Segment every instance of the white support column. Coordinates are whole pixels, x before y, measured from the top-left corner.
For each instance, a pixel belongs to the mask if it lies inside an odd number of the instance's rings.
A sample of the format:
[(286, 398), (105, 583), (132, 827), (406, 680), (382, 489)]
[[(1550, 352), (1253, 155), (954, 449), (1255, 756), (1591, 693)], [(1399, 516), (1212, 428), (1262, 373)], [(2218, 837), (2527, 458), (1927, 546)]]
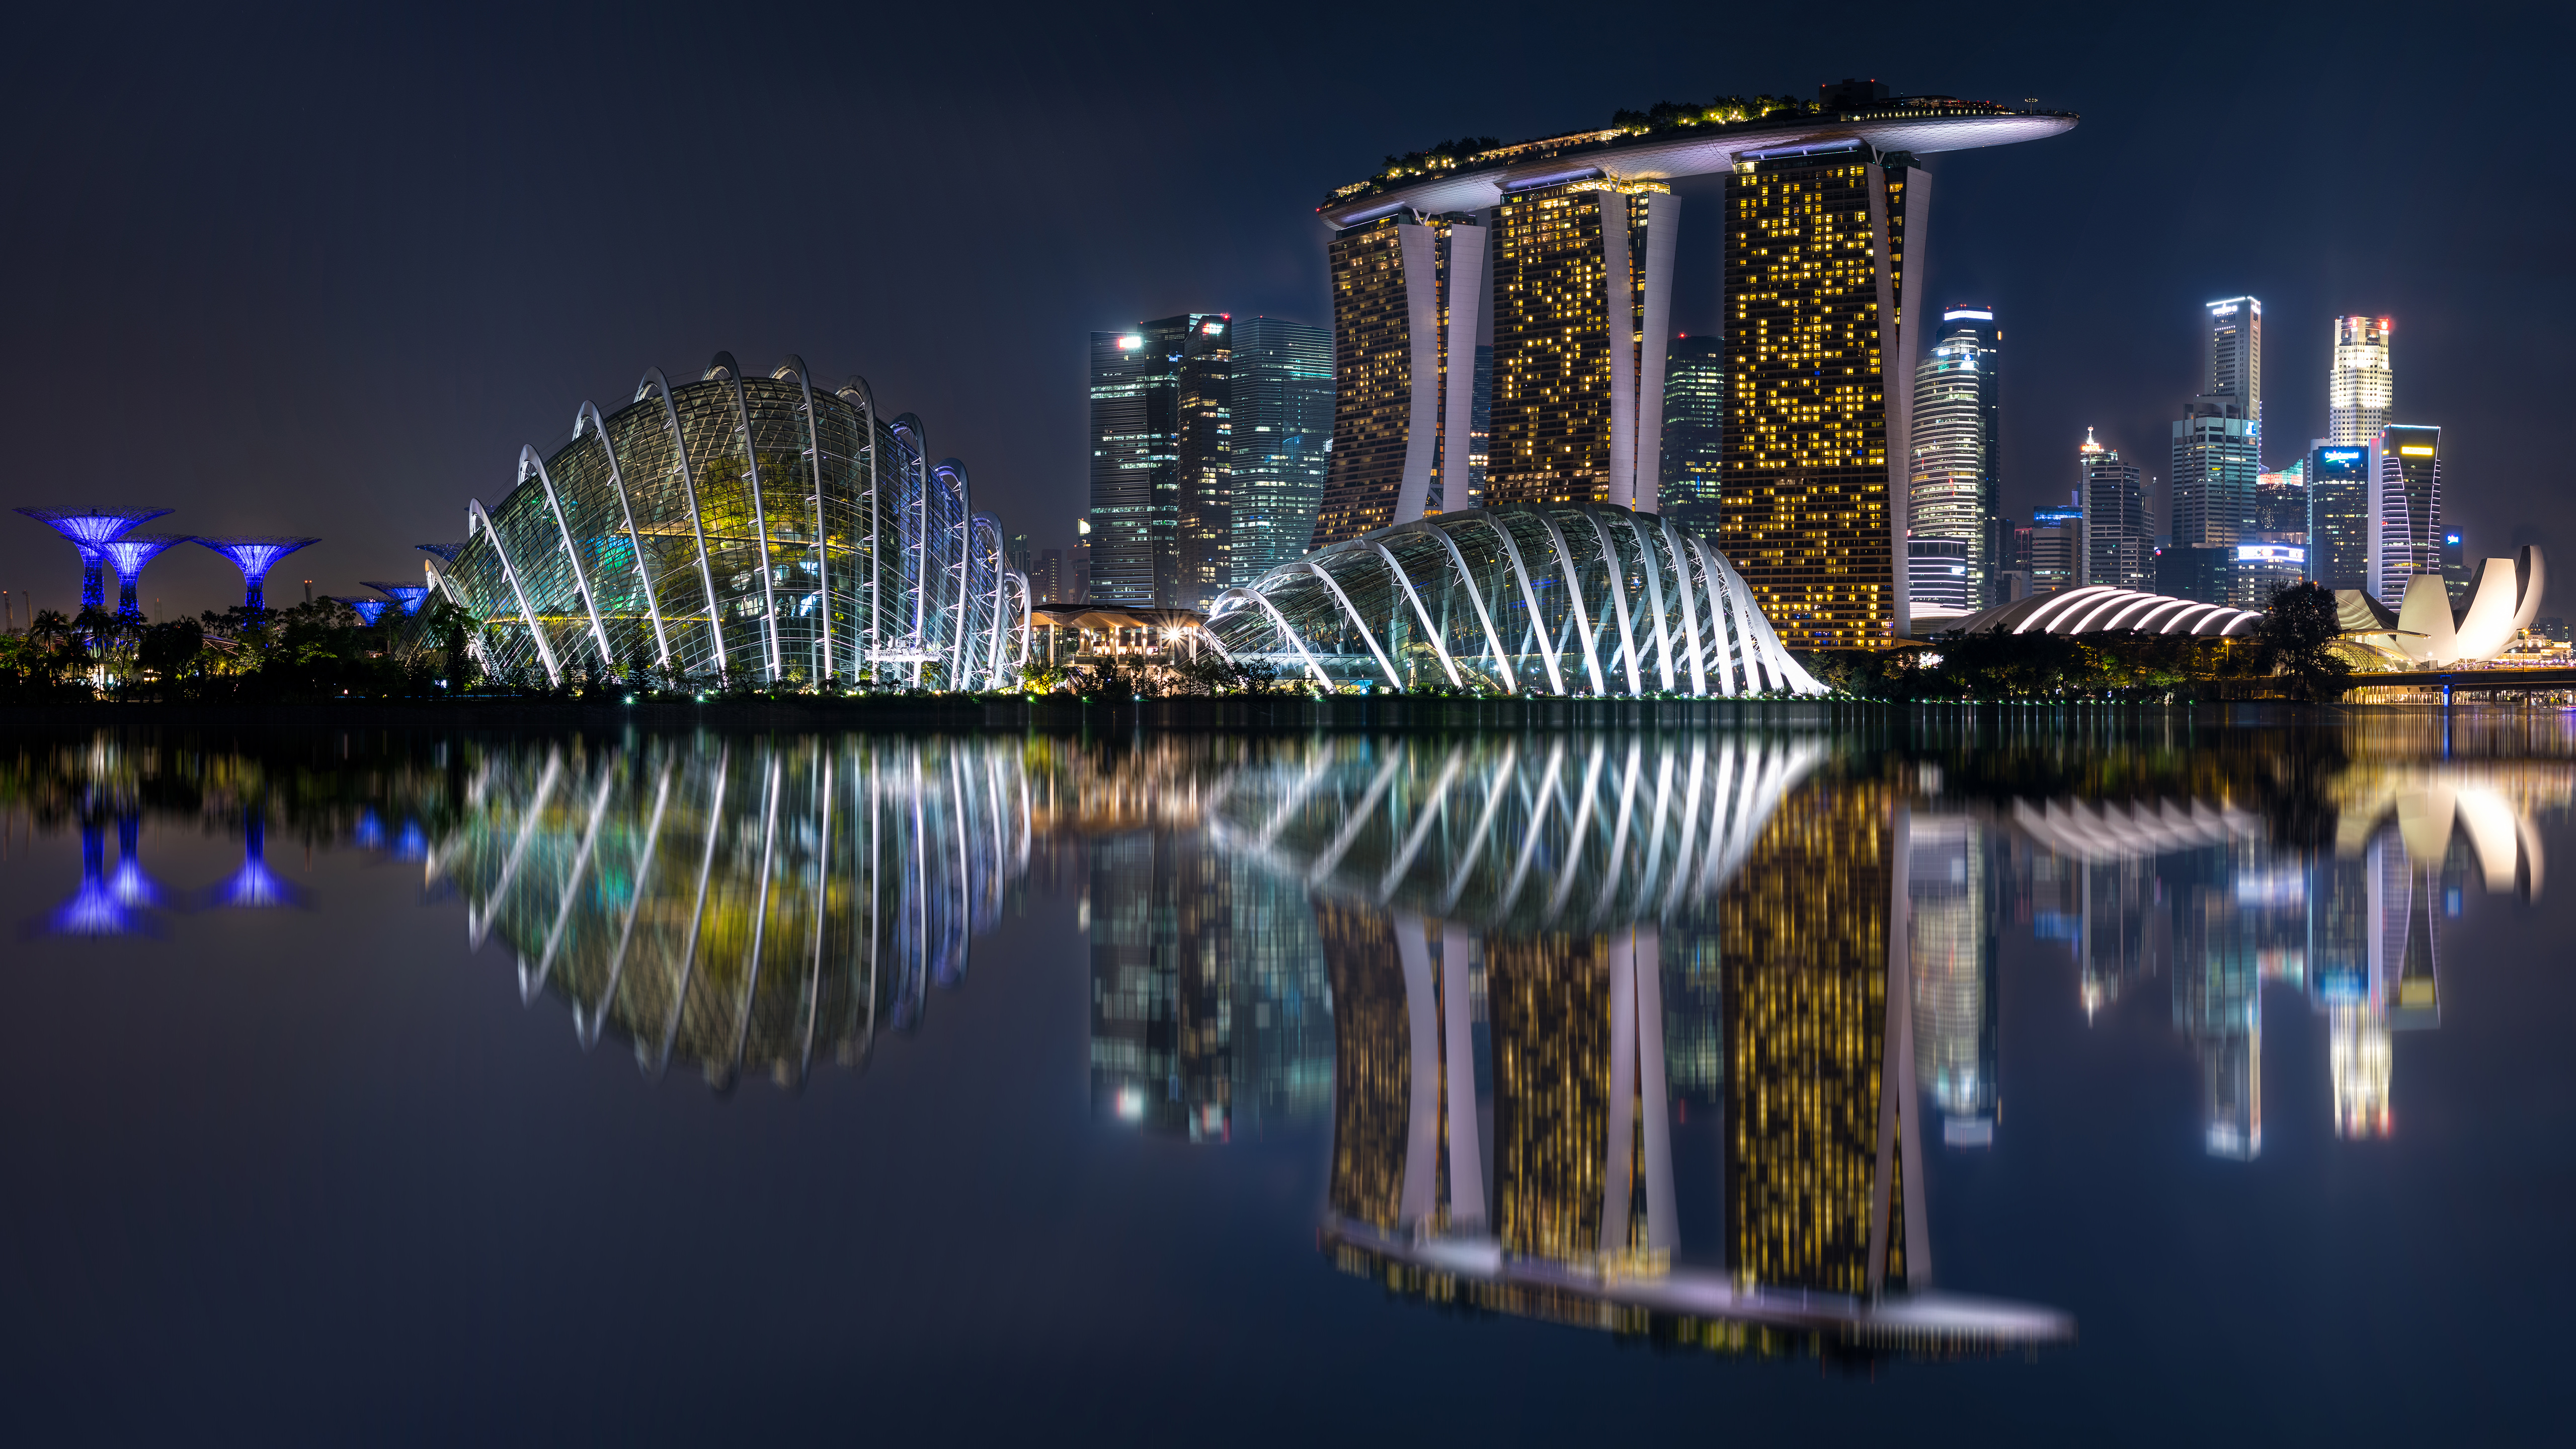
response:
[(595, 593), (569, 530), (568, 519), (545, 465), (531, 446), (523, 446), (518, 482), (524, 483), (532, 471), (536, 474), (549, 507), (558, 526), (559, 536), (575, 585), (580, 594), (592, 628), (595, 646), (601, 658), (603, 670), (613, 672), (615, 665), (597, 606)]
[(774, 564), (762, 500), (757, 451), (747, 409), (747, 399), (738, 368), (729, 354), (720, 354), (709, 370), (709, 381), (720, 367), (730, 383), (736, 404), (740, 440), (746, 465), (746, 480), (754, 530), (760, 550), (767, 668), (770, 681), (779, 680), (782, 670), (774, 580)]
[[(1608, 591), (1614, 606), (1623, 646), (1626, 677), (1632, 696), (1643, 694), (1638, 651), (1627, 602), (1625, 572), (1608, 528), (1599, 516), (1587, 509), (1584, 516), (1591, 525), (1601, 549)], [(1647, 568), (1652, 569), (1652, 560), (1648, 557)]]
[(1627, 509), (1636, 505), (1637, 399), (1634, 275), (1632, 271), (1628, 233), (1628, 197), (1605, 184), (1593, 194), (1598, 206), (1604, 273), (1605, 326), (1611, 385), (1611, 424), (1608, 461), (1607, 502)]
[(1400, 691), (1405, 687), (1404, 681), (1376, 639), (1368, 624), (1336, 581), (1320, 563), (1309, 561), (1304, 566), (1326, 585), (1340, 604), (1345, 616), (1367, 644), (1383, 670), (1392, 687)]
[(1415, 522), (1424, 516), (1431, 476), (1438, 452), (1440, 404), (1439, 267), (1437, 233), (1431, 226), (1410, 222), (1397, 224), (1399, 256), (1407, 300), (1410, 378), (1406, 447), (1393, 524)]
[[(1589, 610), (1582, 597), (1580, 583), (1567, 539), (1551, 515), (1541, 509), (1535, 515), (1547, 529), (1558, 557), (1568, 592), (1568, 605), (1577, 626), (1593, 691), (1597, 694), (1607, 694), (1605, 677), (1597, 651)], [(1536, 612), (1533, 606), (1533, 624), (1537, 623)]]
[[(1636, 541), (1652, 607), (1658, 655), (1657, 662), (1661, 689), (1668, 692), (1675, 688), (1670, 643), (1671, 630), (1664, 591), (1661, 582), (1662, 564), (1637, 513), (1631, 512), (1622, 519)], [(1687, 592), (1687, 570), (1686, 566), (1678, 571), (1682, 588)]]
[(1631, 934), (1636, 995), (1640, 1077), (1638, 1090), (1642, 1103), (1649, 1250), (1670, 1253), (1679, 1243), (1670, 1136), (1671, 1100), (1664, 1055), (1664, 1017), (1660, 994), (1660, 946), (1658, 930), (1650, 925), (1635, 928)]
[(1445, 1070), (1448, 1104), (1450, 1216), (1453, 1228), (1483, 1225), (1487, 1220), (1471, 1015), (1470, 955), (1474, 937), (1460, 926), (1444, 925), (1441, 955), (1442, 979), (1441, 1004), (1444, 1022)]
[(1674, 524), (1668, 519), (1661, 519), (1660, 529), (1672, 559), (1681, 594), (1684, 632), (1689, 646), (1688, 653), (1693, 694), (1704, 696), (1708, 693), (1705, 663), (1695, 591), (1691, 586), (1693, 558), (1683, 545)]
[(1602, 1214), (1596, 1251), (1605, 1256), (1620, 1254), (1629, 1250), (1634, 1182), (1634, 1152), (1638, 1030), (1634, 933), (1621, 931), (1609, 937), (1609, 1030), (1611, 1051)]
[(657, 664), (667, 666), (671, 655), (666, 629), (658, 607), (657, 589), (646, 561), (646, 552), (636, 525), (630, 499), (623, 485), (621, 465), (601, 415), (592, 403), (585, 401), (577, 411), (575, 433), (577, 439), (585, 422), (596, 431), (609, 466), (611, 484), (620, 505), (621, 517), (629, 536), (639, 582), (644, 595), (657, 646)]
[(1501, 542), (1522, 591), (1533, 636), (1548, 673), (1551, 689), (1561, 697), (1566, 693), (1561, 672), (1559, 655), (1546, 631), (1528, 570), (1514, 540), (1500, 521), (1488, 515), (1480, 515), (1480, 519), (1494, 531)]
[(1463, 687), (1463, 683), (1453, 660), (1446, 649), (1439, 629), (1435, 626), (1410, 578), (1390, 549), (1381, 541), (1371, 545), (1384, 561), (1410, 603), (1428, 641), (1439, 659), (1453, 687)]
[(1398, 1222), (1407, 1228), (1425, 1221), (1435, 1210), (1440, 1121), (1440, 1027), (1423, 921), (1417, 914), (1398, 912), (1393, 923), (1406, 998), (1410, 1040), (1409, 1125)]
[(1441, 512), (1456, 512), (1482, 501), (1467, 496), (1470, 477), (1469, 444), (1473, 426), (1474, 361), (1486, 290), (1487, 232), (1483, 226), (1460, 223), (1450, 227), (1448, 274), (1446, 284), (1449, 318), (1444, 356), (1447, 360), (1441, 454), (1439, 463)]
[(522, 582), (508, 554), (505, 541), (478, 500), (469, 500), (469, 538), (471, 528), (478, 525), (491, 540), (494, 554), (510, 584), (525, 626), (529, 631), (540, 661), (546, 671), (550, 685), (561, 683), (561, 673), (549, 643), (534, 614)]
[(1671, 332), (1671, 297), (1678, 224), (1679, 198), (1669, 193), (1657, 193), (1647, 196), (1647, 231), (1643, 262), (1645, 289), (1638, 391), (1635, 510), (1649, 514), (1658, 513), (1665, 382)]
[(1516, 669), (1504, 651), (1497, 631), (1483, 600), (1479, 582), (1468, 568), (1461, 551), (1445, 529), (1432, 527), (1428, 532), (1441, 541), (1458, 572), (1458, 578), (1487, 637), (1495, 667), (1507, 694), (1517, 694)]

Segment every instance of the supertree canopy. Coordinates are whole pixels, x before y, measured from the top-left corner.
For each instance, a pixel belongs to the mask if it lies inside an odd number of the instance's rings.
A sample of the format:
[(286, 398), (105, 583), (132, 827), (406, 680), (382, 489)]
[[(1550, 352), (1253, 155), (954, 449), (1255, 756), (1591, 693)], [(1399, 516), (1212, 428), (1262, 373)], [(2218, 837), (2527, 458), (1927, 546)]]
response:
[(48, 509), (19, 507), (18, 512), (55, 528), (79, 550), (83, 564), (82, 605), (83, 609), (104, 607), (103, 567), (109, 562), (103, 547), (145, 521), (171, 513), (169, 509), (108, 508)]
[(400, 606), (405, 615), (417, 615), (431, 591), (426, 585), (376, 581), (360, 581), (363, 585), (386, 595)]
[(137, 594), (140, 574), (150, 561), (177, 544), (190, 541), (190, 536), (177, 534), (143, 534), (127, 533), (104, 544), (102, 550), (120, 578), (118, 612), (134, 616), (140, 613)]
[(338, 601), (348, 605), (358, 613), (365, 625), (373, 627), (393, 604), (385, 600), (341, 597)]
[(245, 536), (199, 537), (195, 541), (223, 555), (242, 571), (246, 584), (245, 607), (254, 610), (264, 609), (264, 578), (280, 558), (321, 540), (311, 537)]

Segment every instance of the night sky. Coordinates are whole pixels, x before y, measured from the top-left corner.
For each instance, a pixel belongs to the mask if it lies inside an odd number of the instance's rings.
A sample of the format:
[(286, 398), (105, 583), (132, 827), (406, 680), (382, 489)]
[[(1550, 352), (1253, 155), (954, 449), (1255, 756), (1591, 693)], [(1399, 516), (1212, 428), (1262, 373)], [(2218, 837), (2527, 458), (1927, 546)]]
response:
[[(460, 537), (465, 500), (506, 494), (521, 444), (559, 441), (584, 398), (614, 411), (648, 365), (684, 380), (722, 348), (756, 371), (794, 350), (826, 381), (856, 372), (970, 466), (979, 501), (1040, 546), (1067, 543), (1086, 500), (1085, 333), (1191, 309), (1329, 321), (1318, 199), (1395, 153), (1466, 133), (1521, 139), (1607, 122), (1613, 109), (1875, 76), (1899, 92), (2041, 102), (2085, 118), (2061, 139), (1934, 158), (1930, 294), (1997, 306), (2006, 344), (2005, 501), (2016, 515), (2069, 487), (2085, 426), (2162, 477), (2169, 421), (2196, 389), (2198, 303), (2250, 291), (2266, 301), (2268, 464), (2286, 462), (2323, 425), (2331, 316), (2351, 310), (2394, 316), (2398, 419), (2444, 426), (2446, 510), (2475, 553), (2502, 552), (2517, 524), (2576, 548), (2576, 510), (2562, 488), (2570, 356), (2563, 259), (2576, 217), (2554, 150), (2568, 7), (1549, 7), (1422, 10), (1361, 6), (679, 8), (624, 5), (588, 13), (55, 8), (18, 17), (5, 57), (0, 411), (12, 443), (7, 506), (118, 502), (175, 507), (169, 530), (323, 535), (271, 580), (272, 602), (418, 573), (414, 542)], [(66, 610), (77, 601), (74, 556), (35, 523), (0, 521), (0, 587)], [(1715, 182), (1684, 184), (1677, 327), (1716, 323)], [(231, 567), (194, 548), (154, 564), (143, 593), (176, 611), (238, 598)]]

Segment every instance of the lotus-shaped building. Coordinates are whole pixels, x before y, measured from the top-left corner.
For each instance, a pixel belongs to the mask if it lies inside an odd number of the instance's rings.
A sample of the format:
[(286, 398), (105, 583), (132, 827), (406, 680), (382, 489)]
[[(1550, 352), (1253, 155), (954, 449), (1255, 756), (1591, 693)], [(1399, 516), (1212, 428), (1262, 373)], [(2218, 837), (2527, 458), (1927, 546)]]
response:
[(1263, 662), (1322, 684), (1367, 683), (1401, 689), (1425, 686), (1550, 696), (1679, 694), (1728, 697), (1825, 692), (1788, 653), (1734, 568), (1709, 544), (1667, 519), (1611, 505), (1569, 504), (1466, 509), (1377, 530), (1275, 568), (1247, 587), (1226, 591), (1212, 604), (1207, 630), (1231, 658)]
[(763, 683), (873, 677), (950, 688), (998, 688), (1026, 656), (1029, 591), (1024, 576), (1005, 568), (999, 523), (972, 510), (964, 464), (933, 457), (919, 417), (883, 418), (863, 380), (819, 386), (792, 355), (766, 376), (746, 375), (729, 354), (718, 353), (698, 380), (675, 385), (647, 370), (630, 404), (610, 414), (582, 403), (570, 439), (548, 453), (523, 448), (515, 488), (497, 504), (468, 503), (467, 540), (450, 560), (434, 549), (427, 567), (441, 595), (484, 623), (476, 645), (494, 674), (550, 681), (641, 666)]

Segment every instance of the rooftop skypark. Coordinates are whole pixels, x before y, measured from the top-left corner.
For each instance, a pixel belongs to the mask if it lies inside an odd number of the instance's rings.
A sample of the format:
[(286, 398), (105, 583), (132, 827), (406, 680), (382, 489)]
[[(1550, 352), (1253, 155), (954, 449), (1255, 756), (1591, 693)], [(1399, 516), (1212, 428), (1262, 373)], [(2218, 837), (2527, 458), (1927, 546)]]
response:
[(1845, 140), (1864, 141), (1881, 151), (1923, 154), (2034, 139), (2068, 130), (2078, 119), (2069, 113), (1935, 95), (1892, 97), (1874, 81), (1825, 83), (1814, 101), (1782, 96), (1721, 96), (1708, 103), (1660, 102), (1645, 112), (1618, 110), (1610, 126), (1504, 145), (1489, 137), (1464, 137), (1387, 160), (1377, 175), (1333, 190), (1317, 208), (1328, 224), (1346, 227), (1408, 206), (1424, 212), (1477, 210), (1497, 204), (1503, 192), (1601, 174), (1651, 181), (1730, 170), (1742, 153)]

